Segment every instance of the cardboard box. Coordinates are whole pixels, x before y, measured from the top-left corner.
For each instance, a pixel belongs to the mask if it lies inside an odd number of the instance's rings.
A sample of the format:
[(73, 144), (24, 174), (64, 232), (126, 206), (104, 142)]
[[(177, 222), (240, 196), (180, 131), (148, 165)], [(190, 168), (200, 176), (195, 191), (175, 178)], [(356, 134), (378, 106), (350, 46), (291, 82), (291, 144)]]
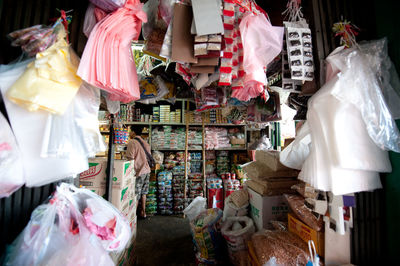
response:
[(121, 189), (126, 187), (131, 184), (135, 181), (134, 161), (116, 160), (114, 161), (113, 178), (113, 188), (117, 188)]
[(256, 226), (257, 230), (270, 227), (269, 222), (272, 220), (286, 221), (287, 217), (288, 209), (288, 205), (286, 201), (282, 195), (274, 196), (264, 196), (256, 192), (250, 188), (248, 188), (249, 195), (250, 201), (250, 210), (251, 216)]
[(96, 188), (94, 187), (85, 187), (88, 189), (93, 192), (102, 197), (105, 195), (105, 187)]
[(132, 186), (131, 184), (127, 186), (120, 188), (113, 188), (112, 191), (112, 197), (111, 201), (114, 206), (123, 214), (128, 218), (130, 213), (129, 212), (129, 206), (130, 198), (129, 196), (131, 188), (132, 190)]
[(316, 248), (317, 253), (322, 257), (324, 257), (324, 233), (322, 232), (318, 232), (305, 224), (301, 221), (296, 218), (291, 214), (288, 214), (288, 227), (289, 231), (295, 234), (308, 243), (309, 240), (313, 240)]
[(81, 173), (79, 177), (80, 185), (85, 187), (89, 189), (94, 188), (100, 188), (105, 186), (106, 178), (107, 158), (92, 158), (94, 159), (89, 159), (89, 169), (86, 171)]
[(289, 178), (278, 178), (280, 179), (260, 180), (250, 180), (245, 183), (248, 187), (252, 189), (258, 193), (264, 196), (270, 196), (281, 195), (285, 193), (292, 193), (293, 191), (290, 186), (297, 184), (298, 180), (297, 179)]
[(279, 158), (279, 152), (265, 151), (256, 151), (255, 156), (256, 161), (255, 161), (242, 165), (242, 168), (247, 175), (248, 178), (253, 179), (262, 180), (275, 178), (288, 177), (297, 177), (299, 172), (298, 170), (288, 168), (280, 163)]

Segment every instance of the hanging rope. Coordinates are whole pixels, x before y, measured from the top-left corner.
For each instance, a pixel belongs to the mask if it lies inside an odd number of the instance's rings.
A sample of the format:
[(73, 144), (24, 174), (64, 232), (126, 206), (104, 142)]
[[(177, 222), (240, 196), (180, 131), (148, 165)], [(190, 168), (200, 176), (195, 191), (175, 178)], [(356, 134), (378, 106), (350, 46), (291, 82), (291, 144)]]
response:
[(298, 21), (303, 19), (303, 14), (301, 10), (301, 0), (289, 0), (287, 5), (287, 9), (281, 14), (285, 16), (285, 20), (292, 22)]
[(338, 22), (333, 25), (332, 30), (335, 34), (335, 38), (336, 37), (340, 36), (340, 45), (344, 45), (347, 48), (353, 47), (353, 46), (357, 45), (356, 40), (356, 36), (358, 36), (359, 32), (359, 28), (351, 23), (350, 21), (344, 20), (345, 21)]

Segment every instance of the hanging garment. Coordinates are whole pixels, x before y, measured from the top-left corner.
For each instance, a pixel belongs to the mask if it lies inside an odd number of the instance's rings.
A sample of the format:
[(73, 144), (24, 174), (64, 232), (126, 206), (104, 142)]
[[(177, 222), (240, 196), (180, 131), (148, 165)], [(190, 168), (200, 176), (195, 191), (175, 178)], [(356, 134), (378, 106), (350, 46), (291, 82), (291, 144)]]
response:
[(30, 112), (8, 100), (5, 96), (6, 92), (24, 73), (30, 61), (25, 62), (0, 68), (0, 88), (12, 128), (20, 150), (22, 158), (24, 176), (27, 187), (40, 186), (60, 180), (65, 178), (74, 176), (88, 169), (88, 162), (86, 157), (78, 157), (67, 159), (45, 158), (40, 157), (46, 122), (50, 114), (47, 112), (40, 110), (36, 112)]
[(382, 148), (387, 147), (397, 147), (399, 134), (396, 127), (392, 126), (394, 122), (386, 106), (377, 78), (382, 71), (382, 60), (385, 60), (383, 45), (379, 40), (363, 44), (358, 48), (344, 50), (340, 48), (333, 52), (327, 59), (329, 65), (327, 77), (332, 78), (309, 100), (309, 109), (307, 115), (307, 119), (310, 129), (312, 143), (310, 154), (304, 163), (299, 178), (318, 189), (332, 192), (337, 195), (373, 190), (381, 187), (379, 172), (388, 172), (392, 170), (387, 151)]
[(124, 6), (105, 18), (95, 25), (91, 33), (82, 56), (78, 71), (78, 75), (87, 82), (110, 93), (109, 96), (112, 101), (121, 101), (125, 103), (140, 99), (140, 93), (135, 63), (132, 57), (131, 41), (138, 39), (141, 29), (141, 23), (146, 21), (146, 15), (142, 10), (142, 5), (139, 0), (128, 0)]
[(260, 95), (264, 90), (264, 86), (267, 85), (267, 80), (265, 72), (265, 67), (282, 51), (284, 27), (273, 27), (264, 15), (256, 15), (248, 11), (244, 16), (240, 23), (240, 32), (243, 44), (244, 55), (243, 62), (243, 66), (245, 73), (243, 81), (244, 85), (242, 89), (233, 89), (232, 97), (236, 98), (243, 101), (247, 101)]

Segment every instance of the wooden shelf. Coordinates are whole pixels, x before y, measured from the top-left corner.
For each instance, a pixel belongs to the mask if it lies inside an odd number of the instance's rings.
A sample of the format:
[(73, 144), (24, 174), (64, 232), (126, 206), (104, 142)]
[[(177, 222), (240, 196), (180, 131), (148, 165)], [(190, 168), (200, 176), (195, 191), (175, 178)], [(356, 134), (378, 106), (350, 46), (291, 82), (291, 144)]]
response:
[(184, 123), (172, 122), (162, 122), (164, 123), (156, 122), (123, 122), (123, 124), (128, 125), (152, 125), (157, 126), (170, 125), (185, 126), (185, 124)]

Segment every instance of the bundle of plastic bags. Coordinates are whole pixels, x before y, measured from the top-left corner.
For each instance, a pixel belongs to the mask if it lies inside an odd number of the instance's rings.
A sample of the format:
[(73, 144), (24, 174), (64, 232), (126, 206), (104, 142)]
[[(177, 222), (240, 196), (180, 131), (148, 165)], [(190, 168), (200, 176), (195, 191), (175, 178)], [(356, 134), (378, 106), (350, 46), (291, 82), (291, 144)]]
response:
[[(39, 186), (60, 180), (69, 177), (74, 176), (88, 169), (88, 164), (87, 157), (83, 156), (76, 156), (69, 158), (44, 158), (40, 157), (45, 134), (46, 122), (52, 114), (45, 111), (40, 110), (36, 112), (31, 112), (20, 106), (12, 102), (5, 96), (7, 91), (24, 72), (31, 60), (19, 63), (0, 67), (0, 88), (8, 115), (11, 127), (15, 136), (16, 141), (20, 150), (22, 163), (22, 167), (25, 183), (28, 187)], [(0, 175), (0, 182), (4, 181), (6, 176)]]
[(240, 32), (243, 44), (244, 57), (243, 60), (243, 66), (245, 73), (243, 82), (245, 87), (232, 90), (232, 97), (242, 101), (248, 101), (252, 98), (255, 98), (264, 92), (264, 88), (267, 84), (267, 80), (265, 72), (265, 68), (282, 50), (284, 27), (274, 27), (271, 24), (263, 14), (256, 15), (248, 11), (243, 17), (240, 23)]
[(85, 81), (110, 93), (109, 95), (110, 99), (116, 101), (129, 102), (140, 99), (140, 92), (136, 70), (135, 63), (132, 57), (131, 44), (131, 40), (137, 40), (140, 34), (142, 21), (146, 21), (146, 15), (142, 10), (142, 5), (139, 0), (128, 0), (122, 8), (120, 8), (96, 24), (91, 33), (83, 54), (78, 70), (78, 75)]
[(114, 208), (110, 203), (86, 189), (79, 189), (71, 185), (64, 183), (57, 187), (57, 190), (47, 203), (38, 206), (33, 212), (29, 223), (8, 249), (5, 258), (5, 265), (56, 265), (60, 264), (67, 265), (97, 266), (102, 265), (114, 265), (107, 251), (120, 251), (124, 249), (131, 235), (129, 224), (121, 213)]
[(320, 190), (331, 191), (336, 195), (373, 190), (381, 187), (379, 172), (390, 172), (392, 169), (386, 149), (400, 151), (400, 135), (383, 95), (382, 91), (390, 91), (395, 92), (390, 85), (388, 75), (391, 63), (387, 56), (386, 45), (386, 39), (364, 43), (355, 48), (346, 49), (338, 48), (327, 59), (329, 64), (327, 76), (330, 80), (310, 99), (307, 117), (312, 143), (309, 155), (303, 165), (299, 178), (305, 182)]
[(0, 129), (1, 127), (0, 136), (0, 198), (7, 197), (22, 186), (25, 182), (23, 174), (23, 170), (21, 158), (21, 153), (20, 153), (13, 133), (7, 121), (0, 111)]
[(57, 40), (54, 44), (44, 51), (36, 54), (36, 60), (29, 64), (25, 72), (11, 87), (7, 92), (7, 97), (12, 101), (30, 111), (44, 110), (52, 113), (63, 114), (76, 94), (82, 82), (82, 81), (76, 74), (77, 66), (72, 61), (69, 46), (65, 40), (66, 34), (63, 27), (59, 27)]

